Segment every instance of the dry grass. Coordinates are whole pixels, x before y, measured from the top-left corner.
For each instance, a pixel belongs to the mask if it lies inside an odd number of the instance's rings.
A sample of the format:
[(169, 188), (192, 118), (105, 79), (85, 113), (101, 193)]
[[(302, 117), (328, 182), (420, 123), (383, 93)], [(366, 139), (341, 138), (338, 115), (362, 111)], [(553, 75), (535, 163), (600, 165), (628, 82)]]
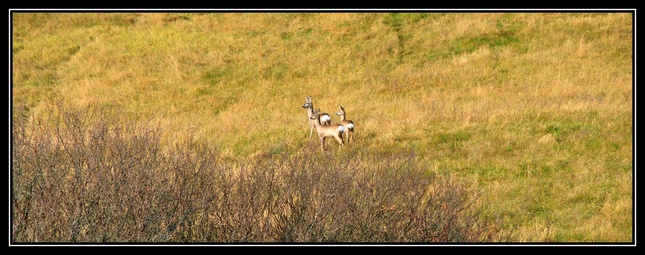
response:
[(76, 106), (99, 105), (116, 109), (132, 118), (155, 118), (164, 128), (162, 144), (182, 143), (182, 134), (195, 133), (195, 139), (216, 147), (220, 156), (234, 162), (318, 146), (315, 139), (309, 139), (305, 109), (301, 108), (305, 96), (313, 96), (314, 105), (331, 114), (341, 102), (356, 124), (357, 146), (346, 148), (348, 154), (360, 152), (386, 156), (413, 150), (432, 171), (450, 173), (470, 181), (482, 195), (477, 205), (490, 215), (501, 215), (503, 226), (519, 230), (518, 240), (533, 242), (633, 242), (632, 196), (633, 34), (632, 13), (176, 13), (79, 14), (13, 13), (13, 101), (27, 106), (30, 115), (39, 116), (46, 114), (45, 97), (55, 94)]

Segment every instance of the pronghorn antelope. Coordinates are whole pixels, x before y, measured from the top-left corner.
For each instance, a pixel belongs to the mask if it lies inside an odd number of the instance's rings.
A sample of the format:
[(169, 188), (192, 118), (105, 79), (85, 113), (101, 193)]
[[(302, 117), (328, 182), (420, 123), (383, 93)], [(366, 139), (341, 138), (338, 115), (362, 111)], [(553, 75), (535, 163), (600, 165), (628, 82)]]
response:
[(351, 120), (347, 120), (346, 117), (346, 113), (344, 108), (339, 104), (340, 111), (339, 111), (335, 114), (339, 116), (341, 121), (340, 124), (346, 127), (345, 133), (347, 134), (347, 144), (349, 145), (350, 136), (354, 141), (353, 134), (354, 136), (354, 122)]
[[(313, 131), (315, 127), (315, 121), (310, 117), (312, 117), (314, 113), (314, 109), (312, 101), (312, 99), (309, 95), (305, 97), (306, 101), (302, 107), (307, 109), (307, 113), (309, 118), (310, 132), (310, 138), (312, 137)], [(326, 113), (321, 113), (319, 114), (320, 122), (324, 125), (330, 125), (331, 123), (331, 117)]]
[(346, 127), (340, 124), (326, 125), (322, 125), (319, 116), (320, 109), (318, 109), (313, 112), (313, 114), (309, 119), (314, 120), (314, 124), (321, 143), (321, 148), (324, 153), (324, 146), (326, 137), (332, 137), (336, 139), (339, 143), (339, 149), (341, 149), (344, 144), (342, 137)]

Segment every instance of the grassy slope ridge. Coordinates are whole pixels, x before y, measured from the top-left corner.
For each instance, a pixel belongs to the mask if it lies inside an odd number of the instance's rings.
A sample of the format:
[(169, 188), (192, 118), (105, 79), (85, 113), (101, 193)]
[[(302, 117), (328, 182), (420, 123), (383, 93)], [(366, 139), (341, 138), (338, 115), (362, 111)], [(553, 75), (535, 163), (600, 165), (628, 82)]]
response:
[(482, 205), (492, 214), (502, 215), (505, 225), (519, 227), (521, 241), (570, 241), (632, 242), (632, 148), (633, 80), (632, 15), (628, 13), (191, 13), (55, 13), (13, 13), (13, 101), (26, 104), (32, 114), (41, 115), (48, 95), (55, 94), (77, 105), (98, 104), (120, 110), (134, 118), (157, 117), (171, 141), (187, 131), (195, 131), (201, 139), (217, 146), (225, 158), (240, 159), (299, 149), (306, 146), (318, 146), (316, 139), (307, 139), (309, 133), (305, 110), (301, 108), (305, 96), (313, 96), (314, 105), (334, 116), (340, 102), (356, 125), (357, 145), (346, 149), (350, 154), (359, 150), (385, 155), (412, 149), (424, 158), (429, 170), (450, 172), (471, 180), (482, 194)]

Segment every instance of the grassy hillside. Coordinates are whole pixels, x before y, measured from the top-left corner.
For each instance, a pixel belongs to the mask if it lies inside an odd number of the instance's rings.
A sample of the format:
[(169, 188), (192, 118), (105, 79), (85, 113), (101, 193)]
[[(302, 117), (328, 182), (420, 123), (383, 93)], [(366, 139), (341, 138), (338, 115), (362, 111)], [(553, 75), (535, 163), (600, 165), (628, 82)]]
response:
[[(32, 116), (45, 116), (48, 101), (54, 96), (79, 107), (93, 105), (108, 107), (132, 119), (155, 119), (163, 128), (164, 145), (181, 142), (183, 134), (194, 132), (199, 140), (217, 147), (221, 157), (234, 161), (319, 147), (316, 138), (309, 138), (306, 110), (301, 107), (307, 95), (313, 97), (314, 106), (334, 116), (341, 103), (356, 126), (356, 144), (343, 149), (346, 154), (366, 153), (386, 157), (413, 150), (427, 170), (462, 177), (479, 195), (478, 205), (509, 229), (517, 229), (521, 242), (631, 242), (633, 233), (632, 201), (633, 169), (633, 17), (631, 13), (72, 13), (12, 13), (13, 105), (24, 105)], [(328, 153), (335, 154), (336, 143), (327, 139)]]

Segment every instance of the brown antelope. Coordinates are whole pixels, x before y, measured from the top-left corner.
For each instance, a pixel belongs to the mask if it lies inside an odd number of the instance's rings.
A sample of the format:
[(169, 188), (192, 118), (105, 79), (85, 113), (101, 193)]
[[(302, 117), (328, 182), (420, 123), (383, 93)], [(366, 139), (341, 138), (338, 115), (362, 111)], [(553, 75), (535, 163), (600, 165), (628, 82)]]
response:
[(351, 137), (353, 141), (355, 139), (353, 138), (354, 132), (354, 122), (351, 120), (347, 120), (346, 117), (346, 113), (344, 108), (339, 104), (340, 111), (339, 111), (335, 114), (339, 116), (341, 121), (340, 124), (346, 127), (345, 133), (347, 134), (347, 144), (351, 143), (349, 141)]
[(309, 119), (314, 120), (314, 124), (321, 143), (321, 148), (324, 153), (324, 149), (325, 139), (328, 137), (332, 137), (336, 139), (339, 143), (339, 149), (341, 149), (344, 144), (342, 137), (346, 127), (340, 124), (326, 125), (322, 125), (319, 116), (320, 109), (316, 109), (318, 110), (314, 110), (313, 114)]
[[(309, 95), (305, 97), (306, 101), (302, 107), (307, 109), (307, 113), (309, 118), (310, 132), (310, 138), (312, 137), (313, 131), (315, 127), (315, 121), (310, 117), (312, 117), (314, 113), (314, 109), (312, 101), (312, 99)], [(319, 114), (320, 122), (324, 125), (330, 125), (331, 123), (331, 117), (326, 113), (321, 113)]]

